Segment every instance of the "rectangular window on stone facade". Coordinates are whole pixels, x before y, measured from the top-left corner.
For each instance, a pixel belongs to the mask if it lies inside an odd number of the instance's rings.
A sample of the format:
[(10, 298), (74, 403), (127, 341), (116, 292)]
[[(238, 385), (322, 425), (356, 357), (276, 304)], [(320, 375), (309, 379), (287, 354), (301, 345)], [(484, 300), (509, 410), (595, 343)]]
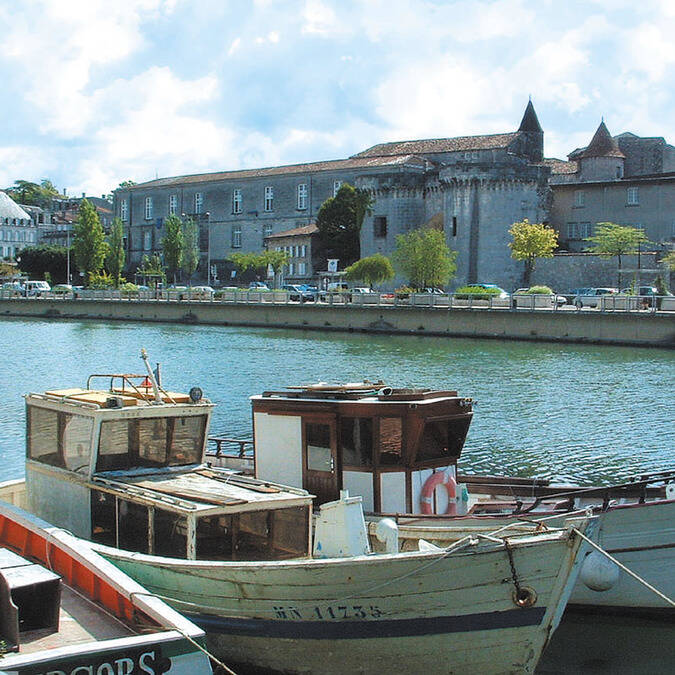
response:
[(585, 206), (585, 192), (582, 190), (576, 190), (574, 193), (574, 207), (580, 208)]
[(232, 248), (241, 248), (242, 230), (241, 225), (234, 225), (232, 228), (232, 240), (231, 242)]
[(306, 257), (306, 245), (301, 245), (300, 250), (300, 257)]
[(288, 266), (290, 276), (294, 275), (295, 271), (295, 267), (294, 263), (290, 262)]
[(153, 201), (152, 197), (145, 197), (145, 210), (144, 208), (145, 215), (145, 220), (149, 220), (153, 218)]
[(264, 210), (268, 212), (273, 210), (273, 186), (266, 186), (264, 194)]
[(297, 206), (298, 210), (305, 210), (307, 207), (307, 184), (299, 184), (297, 188)]
[(152, 230), (145, 230), (143, 237), (143, 250), (150, 251), (152, 247)]
[(339, 190), (343, 182), (339, 180), (335, 180), (333, 186), (333, 197), (336, 197)]
[(638, 187), (628, 187), (627, 190), (627, 205), (639, 205), (639, 191)]
[(235, 214), (241, 213), (242, 209), (242, 194), (241, 189), (234, 189), (232, 195), (232, 212)]
[(263, 226), (263, 246), (266, 238), (272, 235), (273, 231), (273, 227), (271, 223), (265, 223)]
[(199, 192), (194, 194), (194, 214), (201, 214), (203, 207), (203, 193)]
[(584, 223), (568, 223), (567, 227), (568, 239), (571, 240), (582, 240), (592, 235), (592, 225), (589, 221)]
[(128, 219), (128, 202), (126, 199), (122, 199), (120, 203), (120, 217), (122, 221), (127, 221)]
[(298, 263), (298, 274), (301, 275), (305, 275), (306, 273), (306, 264), (305, 262), (302, 262)]
[(387, 220), (386, 216), (375, 216), (373, 223), (374, 233), (374, 237), (382, 238), (387, 236)]
[(453, 216), (452, 219), (452, 236), (455, 237), (457, 236), (457, 216)]
[(169, 214), (172, 215), (176, 215), (177, 211), (177, 195), (174, 194), (169, 196)]

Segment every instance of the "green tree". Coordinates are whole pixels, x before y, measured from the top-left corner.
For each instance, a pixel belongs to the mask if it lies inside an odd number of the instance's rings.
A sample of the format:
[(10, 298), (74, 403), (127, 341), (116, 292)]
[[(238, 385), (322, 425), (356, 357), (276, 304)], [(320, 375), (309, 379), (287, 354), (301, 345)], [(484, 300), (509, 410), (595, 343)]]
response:
[(199, 262), (199, 231), (197, 225), (192, 218), (187, 218), (183, 223), (183, 240), (182, 269), (189, 280), (197, 269)]
[(388, 258), (379, 253), (372, 256), (360, 259), (348, 267), (345, 271), (345, 278), (349, 281), (358, 280), (362, 280), (372, 289), (373, 285), (383, 283), (394, 278), (395, 274), (392, 264)]
[(52, 280), (57, 283), (61, 283), (66, 281), (67, 269), (67, 247), (48, 245), (40, 245), (27, 247), (23, 249), (17, 254), (16, 258), (20, 271), (34, 279), (44, 279), (47, 274), (51, 276)]
[(274, 282), (276, 286), (279, 276), (287, 264), (288, 264), (289, 256), (285, 251), (267, 250), (262, 253), (261, 256), (263, 264), (266, 268), (271, 266), (275, 276)]
[(108, 246), (108, 253), (106, 259), (106, 269), (112, 278), (115, 289), (119, 287), (123, 269), (125, 264), (124, 235), (123, 223), (120, 218), (115, 217), (111, 225), (110, 232), (107, 240)]
[(155, 253), (152, 256), (144, 255), (141, 264), (137, 270), (137, 276), (142, 276), (154, 287), (158, 281), (165, 282), (166, 280), (165, 270), (160, 255)]
[(649, 241), (642, 229), (629, 226), (624, 226), (609, 222), (597, 223), (594, 235), (584, 240), (592, 243), (586, 250), (606, 258), (617, 257), (618, 273), (618, 281), (617, 286), (621, 288), (621, 279), (622, 271), (621, 259), (622, 255), (637, 253), (641, 244)]
[(350, 265), (360, 258), (360, 231), (365, 215), (371, 211), (373, 202), (369, 194), (365, 191), (344, 183), (340, 188), (336, 196), (328, 199), (323, 203), (319, 210), (316, 223), (319, 230), (319, 239), (318, 256), (324, 263), (327, 258), (336, 258), (342, 261), (344, 266)]
[(4, 190), (13, 200), (20, 204), (38, 206), (44, 208), (49, 206), (53, 198), (60, 196), (58, 191), (49, 179), (43, 179), (39, 184), (24, 180), (16, 180), (13, 186)]
[(523, 279), (523, 285), (529, 287), (531, 282), (531, 276), (535, 266), (537, 258), (548, 258), (553, 257), (553, 252), (558, 244), (558, 233), (550, 227), (541, 223), (530, 223), (527, 218), (522, 221), (514, 223), (508, 231), (514, 240), (508, 244), (511, 249), (511, 258), (525, 262), (525, 267)]
[(457, 252), (450, 250), (446, 243), (443, 231), (432, 228), (425, 228), (410, 231), (406, 234), (396, 236), (396, 248), (393, 255), (394, 265), (408, 279), (411, 286), (415, 289), (431, 287), (445, 286), (456, 273), (456, 262)]
[(259, 269), (262, 265), (259, 255), (254, 253), (241, 253), (237, 252), (232, 254), (229, 259), (234, 265), (240, 276), (250, 269), (255, 270)]
[(107, 254), (108, 246), (105, 240), (104, 232), (97, 213), (95, 209), (87, 199), (83, 199), (80, 204), (78, 217), (73, 229), (72, 251), (78, 268), (85, 274), (87, 285), (91, 276), (100, 272)]
[(673, 251), (666, 255), (662, 260), (662, 262), (666, 264), (669, 270), (674, 271), (675, 271), (675, 251)]
[(182, 266), (183, 260), (184, 245), (183, 224), (179, 217), (175, 215), (169, 215), (165, 221), (165, 235), (162, 240), (163, 255), (165, 264), (170, 274), (172, 274), (174, 283), (176, 282), (176, 275)]

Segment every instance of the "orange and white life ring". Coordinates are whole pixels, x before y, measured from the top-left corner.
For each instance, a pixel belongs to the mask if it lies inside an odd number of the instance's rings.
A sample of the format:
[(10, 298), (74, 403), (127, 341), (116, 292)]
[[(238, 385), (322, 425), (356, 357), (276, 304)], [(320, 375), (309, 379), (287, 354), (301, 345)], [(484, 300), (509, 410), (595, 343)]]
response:
[(447, 493), (448, 499), (448, 506), (444, 514), (456, 515), (456, 507), (457, 485), (455, 478), (449, 472), (439, 471), (431, 474), (422, 487), (420, 498), (420, 503), (421, 513), (427, 515), (433, 514), (433, 497), (436, 487), (442, 484)]

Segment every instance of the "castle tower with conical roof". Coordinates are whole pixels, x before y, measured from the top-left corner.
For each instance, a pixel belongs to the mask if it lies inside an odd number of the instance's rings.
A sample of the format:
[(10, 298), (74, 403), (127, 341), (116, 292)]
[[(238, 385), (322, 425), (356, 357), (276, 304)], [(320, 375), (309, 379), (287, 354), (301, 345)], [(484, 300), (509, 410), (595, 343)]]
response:
[(522, 139), (522, 153), (534, 162), (541, 162), (543, 159), (543, 143), (544, 133), (538, 119), (530, 98), (526, 107), (518, 132)]
[(596, 131), (589, 145), (577, 153), (573, 153), (579, 162), (581, 180), (609, 180), (622, 178), (624, 171), (625, 155), (620, 149), (617, 142), (611, 135), (603, 120)]

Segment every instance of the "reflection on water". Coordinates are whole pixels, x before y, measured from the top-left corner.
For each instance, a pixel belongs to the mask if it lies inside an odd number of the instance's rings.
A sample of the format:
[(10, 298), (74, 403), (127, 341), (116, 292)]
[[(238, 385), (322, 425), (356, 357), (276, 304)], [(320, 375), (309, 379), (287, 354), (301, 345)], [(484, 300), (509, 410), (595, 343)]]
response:
[(675, 667), (675, 626), (672, 621), (582, 614), (568, 611), (546, 650), (536, 671), (537, 675), (551, 675), (576, 673), (626, 675), (664, 675), (672, 673)]
[[(463, 470), (567, 479), (580, 482), (613, 481), (636, 473), (675, 467), (674, 421), (672, 411), (675, 353), (667, 350), (506, 342), (486, 340), (327, 333), (206, 326), (0, 319), (5, 358), (0, 361), (0, 429), (0, 480), (23, 476), (24, 414), (21, 393), (84, 385), (89, 374), (96, 372), (141, 372), (140, 347), (146, 347), (153, 361), (161, 361), (164, 381), (168, 388), (187, 391), (192, 385), (199, 385), (217, 405), (211, 431), (232, 437), (251, 438), (250, 395), (292, 384), (322, 381), (384, 380), (391, 385), (454, 389), (477, 400), (474, 419), (462, 459)], [(675, 662), (675, 630), (671, 624), (638, 620), (567, 616), (552, 641), (538, 673), (667, 673)]]
[(0, 467), (0, 479), (23, 474), (23, 392), (84, 384), (91, 372), (141, 372), (140, 347), (148, 348), (151, 360), (162, 362), (164, 381), (172, 388), (187, 389), (197, 383), (216, 404), (212, 430), (233, 437), (251, 437), (249, 395), (302, 382), (380, 379), (397, 386), (425, 386), (456, 390), (477, 400), (475, 414), (462, 460), (463, 470), (533, 476), (580, 481), (611, 481), (640, 472), (674, 467), (675, 459), (673, 444), (672, 383), (675, 379), (675, 352), (633, 348), (542, 344), (463, 339), (327, 333), (185, 325), (23, 320), (0, 320), (6, 356), (0, 363), (3, 396), (0, 402), (0, 450), (5, 460)]

